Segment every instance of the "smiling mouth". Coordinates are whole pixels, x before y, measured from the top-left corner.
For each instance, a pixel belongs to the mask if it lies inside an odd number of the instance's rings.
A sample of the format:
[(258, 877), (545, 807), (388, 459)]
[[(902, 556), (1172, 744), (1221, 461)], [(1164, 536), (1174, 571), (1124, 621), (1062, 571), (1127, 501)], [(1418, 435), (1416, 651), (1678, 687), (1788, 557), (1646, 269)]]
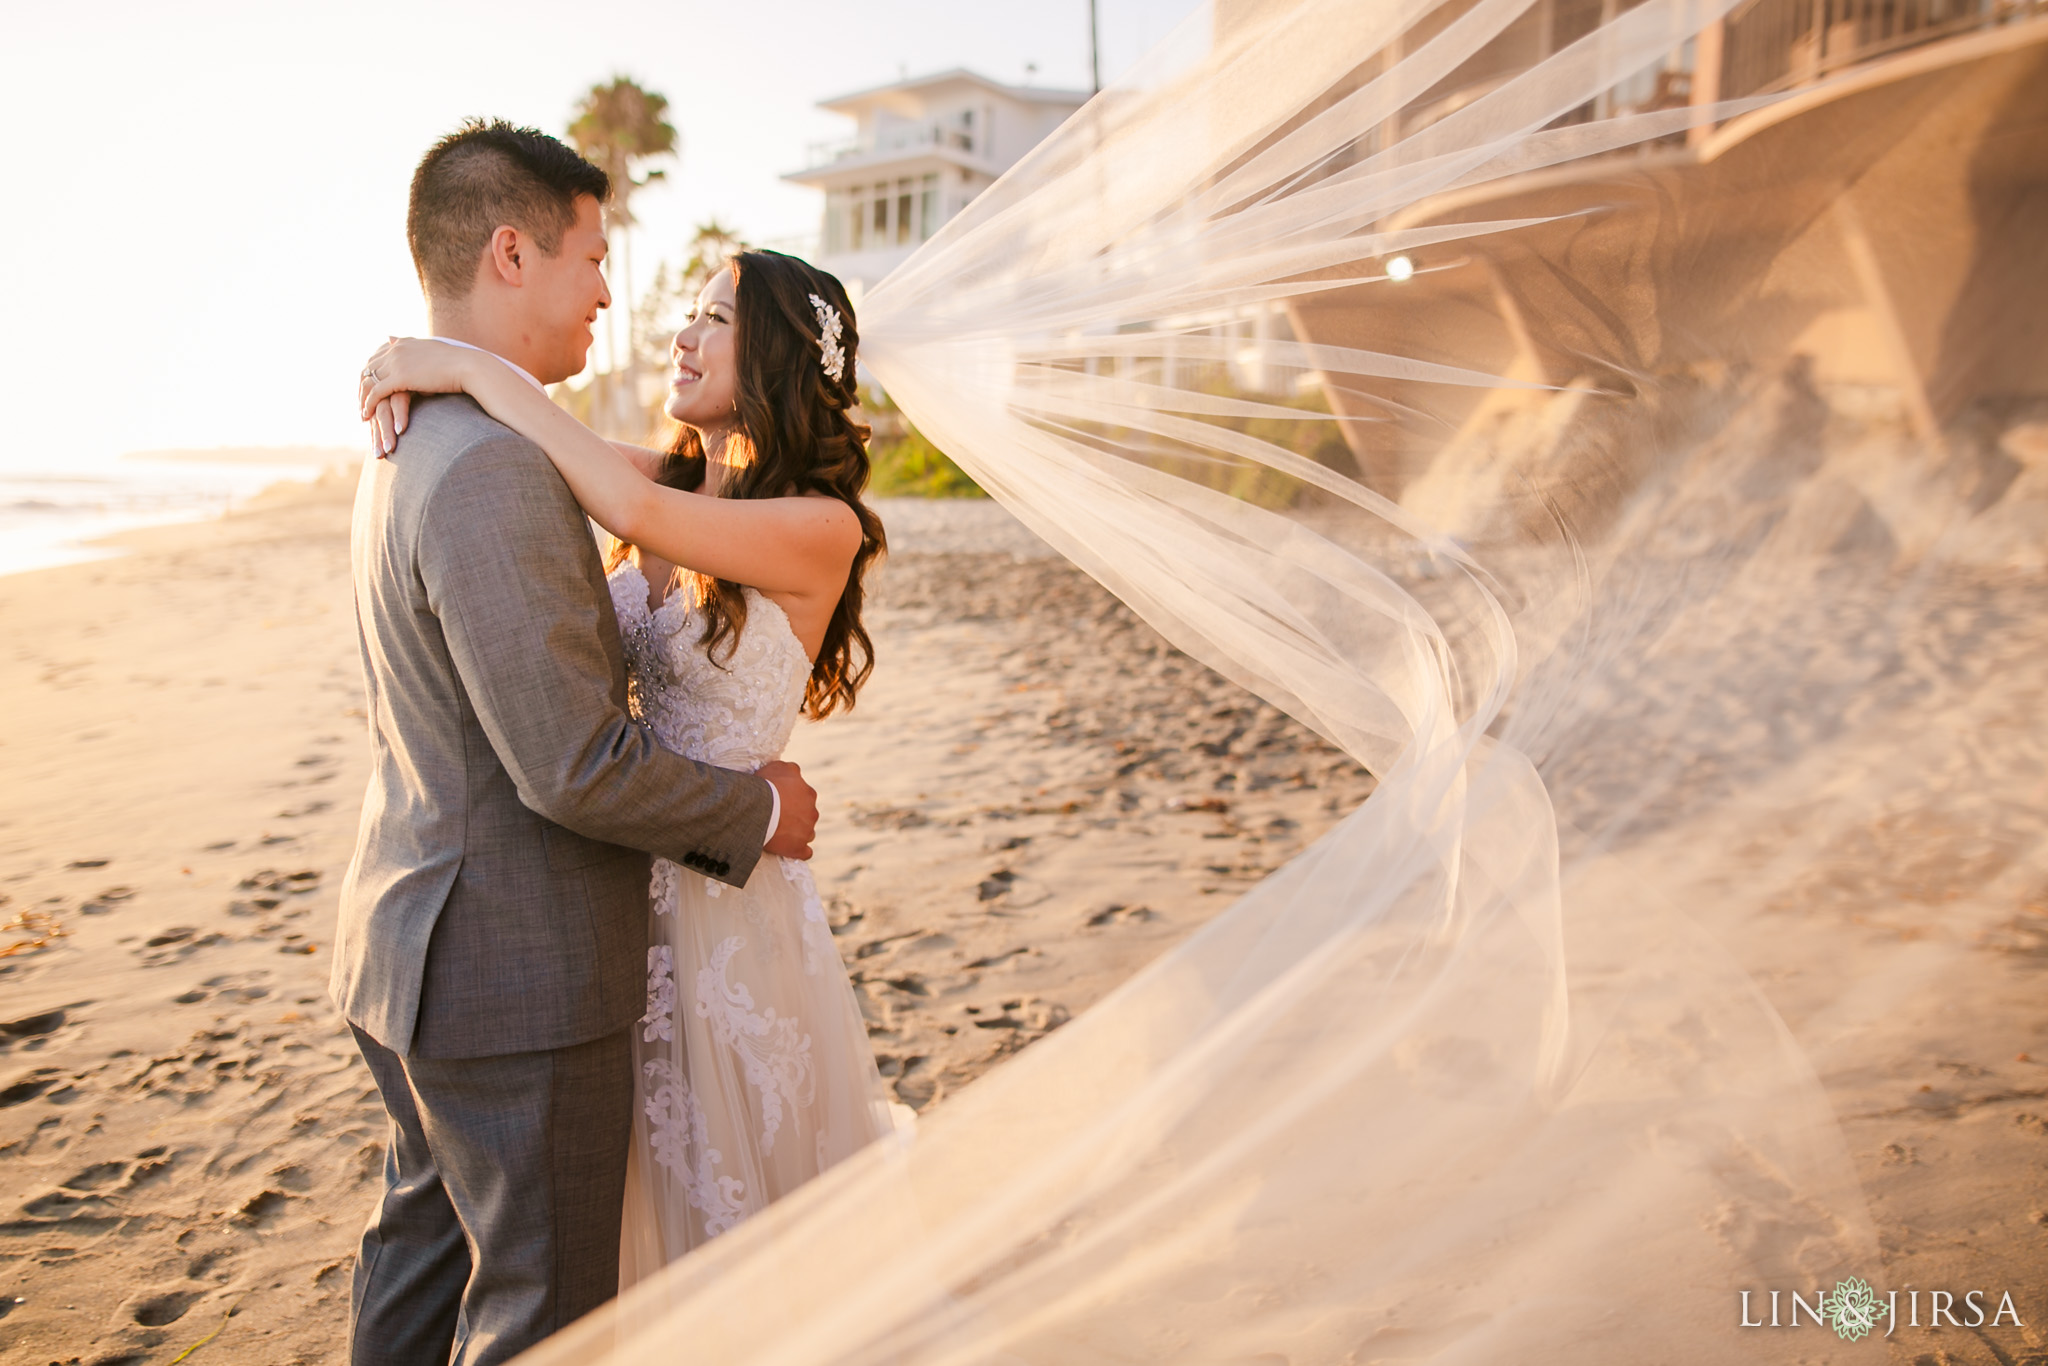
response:
[(702, 374), (687, 366), (677, 365), (671, 383), (672, 388), (695, 382), (702, 378)]

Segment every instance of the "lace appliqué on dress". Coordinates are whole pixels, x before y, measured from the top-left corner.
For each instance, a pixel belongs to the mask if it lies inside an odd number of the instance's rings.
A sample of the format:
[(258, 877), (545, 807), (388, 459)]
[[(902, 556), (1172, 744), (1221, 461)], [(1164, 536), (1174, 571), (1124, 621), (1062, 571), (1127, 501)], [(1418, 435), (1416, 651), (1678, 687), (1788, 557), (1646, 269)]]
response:
[(657, 915), (672, 915), (675, 911), (680, 888), (680, 870), (677, 864), (658, 857), (653, 860), (650, 884), (650, 904)]
[(704, 1216), (706, 1234), (713, 1237), (729, 1229), (744, 1216), (745, 1184), (737, 1178), (718, 1175), (715, 1170), (723, 1155), (709, 1145), (709, 1124), (686, 1079), (668, 1060), (658, 1058), (644, 1064), (649, 1093), (643, 1108), (652, 1128), (650, 1138), (656, 1160), (682, 1184), (688, 1202)]
[(673, 951), (669, 945), (654, 945), (648, 949), (648, 1007), (640, 1022), (646, 1026), (643, 1036), (644, 1041), (672, 1041), (674, 1009), (676, 996), (673, 972)]
[(701, 645), (708, 624), (683, 593), (673, 593), (657, 608), (649, 610), (647, 581), (630, 562), (612, 573), (608, 581), (628, 668), (628, 709), (669, 750), (699, 761), (748, 772), (781, 754), (794, 729), (812, 666), (780, 606), (751, 587), (744, 590), (750, 616), (746, 629), (720, 643), (713, 661)]
[(836, 960), (838, 952), (813, 872), (807, 863), (792, 859), (781, 859), (782, 870), (786, 879), (798, 888), (803, 897), (804, 922), (801, 928), (806, 973), (814, 976), (824, 970), (826, 965)]
[(715, 1042), (738, 1053), (747, 1081), (759, 1098), (762, 1122), (761, 1153), (771, 1155), (785, 1105), (807, 1106), (815, 1099), (809, 1036), (800, 1033), (798, 1020), (778, 1017), (774, 1006), (759, 1014), (753, 1013), (753, 996), (744, 984), (727, 981), (726, 972), (735, 954), (744, 946), (744, 941), (735, 935), (722, 940), (698, 974), (695, 1013), (710, 1023)]

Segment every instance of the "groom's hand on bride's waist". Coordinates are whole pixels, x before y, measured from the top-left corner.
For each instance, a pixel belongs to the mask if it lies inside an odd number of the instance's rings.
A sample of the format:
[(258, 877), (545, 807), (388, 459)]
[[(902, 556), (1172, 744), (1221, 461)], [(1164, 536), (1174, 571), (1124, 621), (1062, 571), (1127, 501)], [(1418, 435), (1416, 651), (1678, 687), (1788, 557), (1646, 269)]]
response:
[(779, 800), (779, 817), (763, 847), (765, 852), (778, 856), (808, 860), (811, 856), (818, 815), (816, 792), (804, 781), (796, 764), (778, 760), (764, 765), (756, 773), (772, 785)]

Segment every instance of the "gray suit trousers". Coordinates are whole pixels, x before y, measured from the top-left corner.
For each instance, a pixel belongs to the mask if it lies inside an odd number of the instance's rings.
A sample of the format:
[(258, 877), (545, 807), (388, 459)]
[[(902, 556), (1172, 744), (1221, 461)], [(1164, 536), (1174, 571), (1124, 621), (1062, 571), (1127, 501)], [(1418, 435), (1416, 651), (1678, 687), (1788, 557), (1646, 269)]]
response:
[(479, 1058), (437, 1059), (400, 1056), (356, 1027), (355, 1037), (393, 1121), (383, 1191), (361, 1241), (353, 1288), (349, 1343), (351, 1366), (485, 1366), (505, 1362), (609, 1300), (616, 1293), (621, 1219), (632, 1111), (630, 1040), (626, 1031), (556, 1049)]

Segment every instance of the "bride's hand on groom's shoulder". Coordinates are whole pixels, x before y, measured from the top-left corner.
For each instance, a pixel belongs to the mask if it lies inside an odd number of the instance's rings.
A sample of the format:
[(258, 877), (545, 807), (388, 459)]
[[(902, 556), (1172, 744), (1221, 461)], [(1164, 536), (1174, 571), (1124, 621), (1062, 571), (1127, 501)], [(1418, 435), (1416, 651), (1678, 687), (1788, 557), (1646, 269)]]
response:
[(371, 424), (372, 449), (379, 459), (392, 454), (408, 422), (411, 396), (418, 393), (464, 392), (468, 384), (468, 368), (476, 354), (429, 339), (392, 337), (368, 358), (359, 376), (359, 404), (362, 420)]

